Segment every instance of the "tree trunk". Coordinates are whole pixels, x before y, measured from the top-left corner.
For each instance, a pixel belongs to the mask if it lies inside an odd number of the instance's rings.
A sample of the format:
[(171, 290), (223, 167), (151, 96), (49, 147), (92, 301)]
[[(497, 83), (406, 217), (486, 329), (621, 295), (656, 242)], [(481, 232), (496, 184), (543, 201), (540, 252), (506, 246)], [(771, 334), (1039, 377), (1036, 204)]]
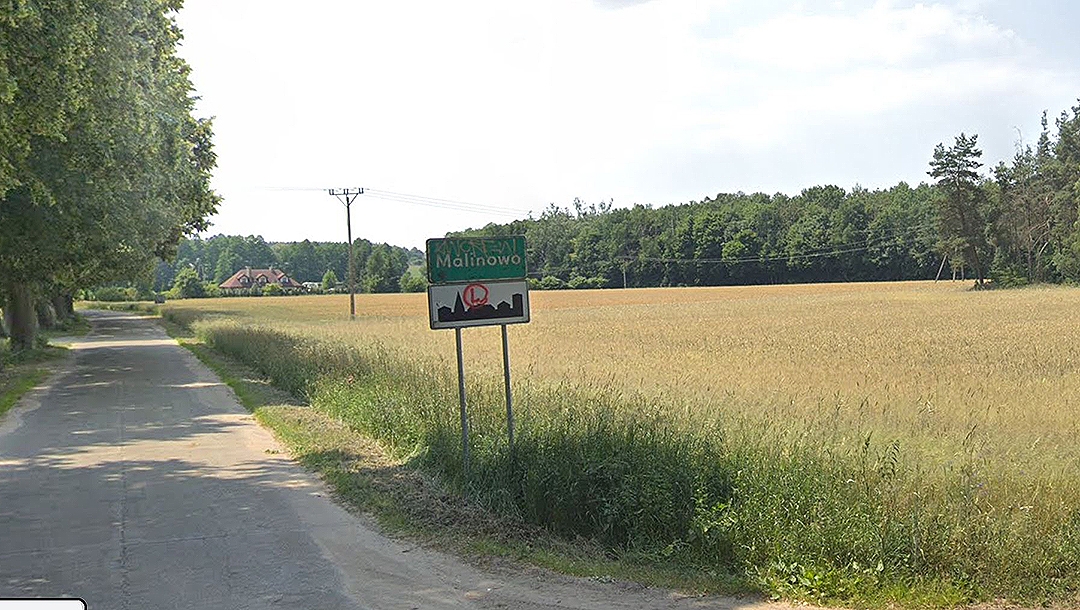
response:
[(73, 302), (73, 297), (69, 294), (62, 292), (54, 296), (52, 300), (53, 307), (57, 317), (60, 322), (65, 322), (69, 321), (74, 317)]
[(31, 349), (34, 347), (37, 333), (37, 319), (31, 287), (25, 283), (14, 283), (9, 286), (7, 307), (5, 311), (9, 318), (9, 330), (12, 348), (16, 351)]
[[(0, 309), (0, 343), (5, 342), (8, 337), (6, 329), (7, 308), (5, 303), (0, 298), (0, 305), (5, 306)], [(5, 367), (3, 358), (0, 358), (0, 372), (3, 372)]]
[(54, 329), (57, 325), (58, 319), (56, 313), (50, 300), (40, 300), (35, 302), (35, 309), (37, 317), (38, 328), (43, 329)]
[(980, 260), (976, 246), (971, 245), (970, 250), (973, 260), (974, 268), (976, 276), (976, 288), (980, 289), (984, 287), (984, 275)]

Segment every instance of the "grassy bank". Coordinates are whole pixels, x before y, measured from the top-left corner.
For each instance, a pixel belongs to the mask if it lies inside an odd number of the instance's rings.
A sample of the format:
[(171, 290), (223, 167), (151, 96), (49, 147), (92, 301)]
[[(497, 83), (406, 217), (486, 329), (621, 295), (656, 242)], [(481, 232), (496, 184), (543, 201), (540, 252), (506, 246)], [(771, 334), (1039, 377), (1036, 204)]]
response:
[(46, 379), (50, 372), (49, 363), (64, 357), (67, 353), (66, 349), (58, 347), (49, 347), (16, 353), (8, 352), (6, 345), (0, 344), (0, 402), (0, 417), (7, 413), (25, 393)]
[[(380, 441), (396, 459), (431, 474), (487, 509), (567, 538), (594, 539), (613, 555), (641, 564), (740, 578), (780, 595), (823, 601), (865, 603), (946, 604), (1003, 597), (1022, 602), (1071, 602), (1080, 584), (1080, 498), (1074, 451), (1049, 435), (1025, 455), (1004, 453), (992, 442), (1001, 431), (979, 429), (978, 420), (954, 440), (929, 425), (925, 435), (903, 434), (877, 420), (855, 426), (840, 399), (801, 421), (781, 403), (762, 413), (752, 413), (735, 392), (721, 394), (707, 410), (677, 395), (669, 397), (628, 389), (610, 380), (595, 385), (540, 378), (515, 389), (520, 420), (514, 452), (506, 446), (501, 388), (493, 375), (473, 375), (470, 387), (472, 469), (466, 475), (461, 462), (455, 381), (444, 361), (419, 359), (398, 346), (351, 342), (269, 325), (247, 312), (226, 312), (221, 301), (202, 308), (168, 306), (167, 315), (193, 326), (209, 346), (250, 365), (293, 394), (309, 399), (317, 412)], [(282, 299), (266, 305), (293, 304), (296, 300)], [(1010, 362), (1007, 353), (994, 366)]]
[[(0, 340), (0, 417), (10, 410), (22, 395), (46, 379), (52, 368), (49, 364), (67, 355), (67, 349), (61, 346), (49, 345), (31, 350), (14, 353), (10, 351), (7, 340)], [(53, 328), (40, 332), (39, 339), (45, 341), (58, 338), (84, 336), (91, 330), (91, 325), (81, 316), (76, 315), (71, 319), (58, 324)]]

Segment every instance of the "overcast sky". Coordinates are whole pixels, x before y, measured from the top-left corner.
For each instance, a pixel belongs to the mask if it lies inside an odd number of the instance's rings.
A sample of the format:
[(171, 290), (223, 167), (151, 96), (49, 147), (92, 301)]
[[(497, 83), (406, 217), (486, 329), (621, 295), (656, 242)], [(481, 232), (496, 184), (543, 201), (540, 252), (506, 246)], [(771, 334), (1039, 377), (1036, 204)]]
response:
[[(192, 66), (200, 116), (214, 116), (218, 162), (214, 185), (224, 199), (210, 233), (257, 234), (273, 241), (345, 241), (344, 207), (320, 188), (363, 187), (372, 189), (353, 204), (353, 235), (375, 241), (422, 247), (426, 237), (538, 213), (552, 202), (567, 207), (576, 196), (590, 202), (613, 199), (616, 206), (678, 203), (726, 192), (795, 192), (820, 183), (875, 188), (923, 181), (933, 146), (962, 132), (978, 133), (988, 166), (1012, 155), (1018, 135), (1034, 143), (1044, 108), (1054, 117), (1080, 98), (1080, 49), (1072, 29), (1080, 20), (1080, 4), (1069, 1), (959, 0), (952, 2), (777, 2), (742, 0), (507, 0), (477, 1), (187, 0), (178, 20), (186, 36), (181, 52)], [(472, 204), (423, 206), (387, 192)]]

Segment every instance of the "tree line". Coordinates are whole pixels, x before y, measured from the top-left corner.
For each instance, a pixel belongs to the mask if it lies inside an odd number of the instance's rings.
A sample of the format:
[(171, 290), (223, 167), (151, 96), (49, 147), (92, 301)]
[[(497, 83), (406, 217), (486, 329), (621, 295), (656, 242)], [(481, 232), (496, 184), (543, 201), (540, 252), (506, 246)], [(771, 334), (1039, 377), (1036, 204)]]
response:
[(215, 164), (210, 121), (193, 117), (194, 95), (187, 64), (176, 54), (181, 33), (174, 19), (182, 0), (55, 0), (48, 2), (9, 2), (0, 7), (0, 299), (11, 344), (17, 351), (35, 346), (39, 318), (47, 323), (72, 317), (72, 297), (78, 289), (136, 276), (159, 258), (172, 258), (180, 237), (207, 229), (206, 218), (216, 210), (219, 200), (210, 187), (210, 173)]
[[(344, 288), (348, 278), (349, 244), (341, 242), (267, 242), (260, 236), (216, 235), (206, 239), (197, 237), (181, 239), (174, 258), (169, 261), (159, 261), (151, 274), (147, 274), (137, 281), (90, 290), (87, 295), (94, 298), (143, 299), (172, 290), (175, 297), (217, 296), (217, 286), (243, 268), (278, 268), (298, 283), (315, 282), (325, 289)], [(379, 293), (423, 290), (425, 286), (422, 272), (423, 251), (357, 239), (353, 243), (356, 287), (359, 292)]]
[(1080, 226), (1076, 225), (1080, 195), (1080, 105), (1060, 114), (1052, 130), (1044, 113), (1041, 133), (1035, 147), (1018, 145), (1015, 157), (983, 173), (976, 136), (959, 135), (951, 146), (938, 145), (927, 169), (932, 182), (873, 190), (822, 185), (806, 189), (797, 195), (726, 193), (679, 205), (614, 208), (610, 201), (591, 205), (577, 199), (567, 208), (552, 205), (539, 216), (450, 234), (457, 236), (527, 236), (531, 282), (539, 288), (588, 288), (932, 279), (941, 275), (971, 277), (978, 287), (1043, 282), (1080, 282)]
[(988, 281), (1009, 284), (1040, 282), (1080, 282), (1080, 225), (1077, 220), (1080, 201), (1080, 109), (1079, 105), (1061, 113), (1055, 122), (1055, 133), (1051, 132), (1047, 115), (1043, 113), (1041, 132), (1035, 147), (1018, 145), (1014, 157), (1008, 162), (999, 162), (987, 176), (980, 173), (982, 152), (977, 145), (977, 136), (960, 134), (949, 148), (942, 143), (934, 149), (930, 175), (936, 179), (940, 250), (971, 265), (980, 288)]
[[(984, 173), (976, 136), (961, 135), (949, 146), (937, 145), (927, 168), (932, 182), (874, 190), (817, 185), (796, 195), (753, 193), (722, 194), (679, 205), (615, 208), (609, 201), (591, 205), (577, 199), (567, 208), (551, 205), (540, 216), (448, 234), (452, 236), (527, 236), (530, 278), (534, 288), (547, 289), (930, 279), (937, 277), (971, 277), (977, 286), (1080, 281), (1080, 231), (1077, 226), (1080, 174), (1080, 106), (1059, 115), (1052, 130), (1045, 114), (1036, 146), (1018, 146), (1014, 158)], [(166, 291), (184, 270), (208, 285), (200, 294), (213, 295), (213, 287), (244, 266), (281, 268), (301, 282), (342, 281), (347, 277), (347, 244), (309, 242), (267, 243), (261, 237), (218, 236), (183, 240), (172, 263), (160, 263), (147, 290)], [(423, 290), (422, 252), (359, 239), (355, 241), (358, 289), (369, 293)]]

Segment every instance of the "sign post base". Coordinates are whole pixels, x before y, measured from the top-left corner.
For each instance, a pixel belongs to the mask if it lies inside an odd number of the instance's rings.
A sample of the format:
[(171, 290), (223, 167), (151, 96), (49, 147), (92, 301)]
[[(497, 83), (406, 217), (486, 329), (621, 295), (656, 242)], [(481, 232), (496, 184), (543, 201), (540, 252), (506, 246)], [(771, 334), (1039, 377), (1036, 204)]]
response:
[(463, 472), (467, 479), (469, 468), (469, 449), (468, 434), (469, 430), (466, 403), (466, 393), (464, 373), (462, 338), (462, 333), (461, 328), (455, 328), (456, 342), (459, 395), (461, 428), (462, 432), (462, 442)]

